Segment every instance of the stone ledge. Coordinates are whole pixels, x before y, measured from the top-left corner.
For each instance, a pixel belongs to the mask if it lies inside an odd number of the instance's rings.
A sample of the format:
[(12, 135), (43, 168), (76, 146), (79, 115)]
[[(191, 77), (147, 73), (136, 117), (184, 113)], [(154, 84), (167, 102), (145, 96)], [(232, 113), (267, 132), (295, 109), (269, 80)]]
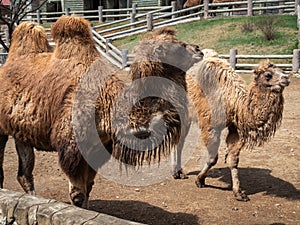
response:
[(140, 223), (133, 222), (121, 219), (111, 216), (80, 208), (53, 200), (33, 196), (3, 189), (0, 189), (0, 225), (6, 225), (10, 224), (15, 225), (26, 225), (24, 224), (33, 225), (39, 224), (48, 225), (64, 225), (68, 224), (77, 225), (98, 225), (102, 224), (109, 225), (139, 225)]

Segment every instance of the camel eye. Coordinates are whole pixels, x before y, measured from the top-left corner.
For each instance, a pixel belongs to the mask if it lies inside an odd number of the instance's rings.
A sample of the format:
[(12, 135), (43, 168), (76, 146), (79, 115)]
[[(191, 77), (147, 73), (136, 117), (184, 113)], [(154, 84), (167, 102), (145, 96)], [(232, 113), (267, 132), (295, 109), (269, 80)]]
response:
[(266, 73), (268, 74), (265, 74), (265, 78), (268, 82), (271, 78), (272, 80), (272, 75), (270, 73)]

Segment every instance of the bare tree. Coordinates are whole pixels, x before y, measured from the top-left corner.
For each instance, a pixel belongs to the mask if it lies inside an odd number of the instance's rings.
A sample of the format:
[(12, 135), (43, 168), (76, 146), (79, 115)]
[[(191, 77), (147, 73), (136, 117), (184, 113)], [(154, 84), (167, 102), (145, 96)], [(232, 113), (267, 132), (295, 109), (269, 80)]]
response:
[(48, 0), (44, 0), (40, 1), (37, 7), (32, 7), (32, 2), (33, 4), (34, 0), (10, 0), (10, 5), (5, 5), (3, 4), (4, 0), (0, 0), (0, 23), (7, 26), (8, 34), (8, 39), (6, 44), (0, 34), (0, 46), (1, 44), (8, 53), (9, 47), (8, 42), (9, 44), (11, 40), (12, 34), (16, 26), (30, 13), (34, 12), (42, 7), (47, 1)]

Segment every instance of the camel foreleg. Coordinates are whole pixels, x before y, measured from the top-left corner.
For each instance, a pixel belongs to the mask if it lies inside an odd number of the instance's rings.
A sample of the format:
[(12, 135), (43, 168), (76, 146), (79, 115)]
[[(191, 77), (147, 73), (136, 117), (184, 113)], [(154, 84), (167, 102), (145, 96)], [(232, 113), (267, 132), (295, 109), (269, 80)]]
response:
[(243, 144), (240, 140), (239, 136), (236, 129), (231, 127), (229, 130), (228, 137), (227, 135), (226, 141), (228, 149), (227, 161), (228, 161), (231, 172), (232, 180), (232, 187), (233, 193), (236, 199), (240, 201), (248, 201), (249, 199), (245, 192), (241, 190), (238, 172), (238, 167), (240, 150), (242, 149), (243, 145)]
[(17, 179), (20, 184), (25, 192), (30, 194), (35, 195), (34, 182), (33, 174), (32, 174), (34, 167), (35, 161), (35, 157), (33, 148), (21, 142), (17, 141), (16, 142), (16, 148), (18, 155), (18, 161), (19, 165), (18, 170)]
[(183, 149), (183, 145), (184, 145), (183, 141), (180, 141), (176, 149), (171, 156), (172, 156), (172, 175), (174, 179), (186, 179), (189, 177), (183, 172), (182, 168), (181, 155)]
[(84, 208), (88, 208), (89, 206), (89, 196), (92, 189), (93, 183), (94, 185), (94, 180), (96, 173), (95, 169), (94, 171), (85, 161), (81, 163), (81, 173), (75, 176), (70, 176), (69, 174), (69, 193), (72, 206), (73, 205)]

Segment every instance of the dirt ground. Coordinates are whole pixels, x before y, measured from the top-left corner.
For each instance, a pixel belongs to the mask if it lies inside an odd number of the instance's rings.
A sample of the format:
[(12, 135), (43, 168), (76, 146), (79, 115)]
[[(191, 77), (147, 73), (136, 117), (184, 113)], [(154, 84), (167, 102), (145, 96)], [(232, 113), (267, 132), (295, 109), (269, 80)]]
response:
[[(187, 144), (194, 147), (199, 146), (190, 160), (184, 167), (185, 171), (189, 173), (189, 179), (177, 180), (170, 178), (155, 184), (140, 187), (132, 186), (127, 186), (113, 182), (97, 175), (90, 200), (90, 210), (108, 214), (121, 218), (153, 225), (161, 225), (184, 224), (188, 225), (205, 224), (222, 224), (226, 225), (235, 224), (248, 225), (260, 224), (295, 225), (300, 224), (300, 87), (300, 79), (292, 78), (291, 84), (285, 91), (285, 106), (282, 124), (275, 136), (271, 141), (262, 147), (249, 151), (242, 151), (240, 159), (240, 177), (242, 189), (246, 191), (251, 200), (247, 202), (239, 202), (234, 199), (231, 190), (231, 178), (229, 170), (224, 162), (225, 149), (221, 146), (219, 161), (215, 167), (211, 170), (206, 182), (210, 186), (200, 189), (196, 187), (194, 181), (199, 168), (198, 158), (203, 153), (197, 139)], [(48, 198), (52, 198), (64, 202), (69, 202), (68, 195), (68, 183), (58, 164), (56, 153), (40, 152), (36, 151), (35, 182), (37, 195)], [(7, 147), (4, 161), (5, 177), (4, 188), (16, 191), (22, 191), (16, 179), (17, 159), (13, 142), (10, 140)]]

